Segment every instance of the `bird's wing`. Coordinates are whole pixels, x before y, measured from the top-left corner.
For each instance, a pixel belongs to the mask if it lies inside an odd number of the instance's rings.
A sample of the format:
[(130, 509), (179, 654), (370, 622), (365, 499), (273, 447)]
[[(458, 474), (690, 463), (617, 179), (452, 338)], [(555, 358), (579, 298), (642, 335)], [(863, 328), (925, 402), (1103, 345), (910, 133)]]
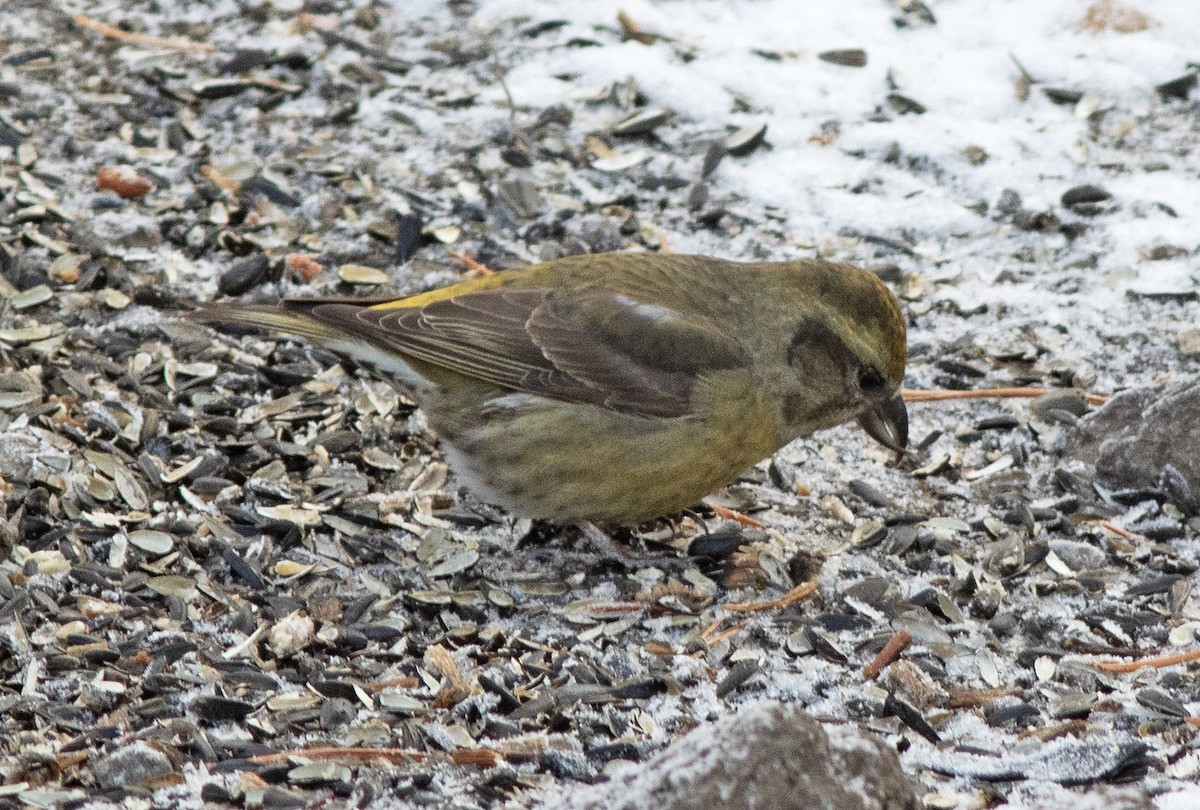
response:
[(749, 360), (738, 344), (712, 325), (662, 305), (642, 303), (625, 295), (594, 291), (558, 293), (545, 288), (501, 288), (457, 295), (418, 307), (362, 307), (344, 303), (318, 304), (307, 312), (311, 318), (389, 350), (512, 390), (566, 401), (595, 404), (634, 415), (672, 417), (687, 415), (695, 379), (707, 372), (746, 366)]

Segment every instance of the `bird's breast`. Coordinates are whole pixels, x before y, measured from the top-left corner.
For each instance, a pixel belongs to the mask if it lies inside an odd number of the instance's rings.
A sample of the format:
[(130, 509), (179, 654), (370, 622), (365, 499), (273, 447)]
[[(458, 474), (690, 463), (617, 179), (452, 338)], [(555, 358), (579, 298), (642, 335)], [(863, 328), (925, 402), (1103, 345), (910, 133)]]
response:
[(587, 520), (607, 523), (636, 524), (693, 505), (778, 448), (778, 436), (768, 403), (759, 391), (728, 381), (712, 390), (703, 385), (693, 414), (672, 418), (635, 416), (599, 406), (557, 401), (530, 395), (503, 395), (487, 401), (472, 417), (452, 419), (453, 425), (431, 413), (431, 425), (445, 434), (451, 463), (468, 486), (484, 497), (519, 515), (563, 521)]

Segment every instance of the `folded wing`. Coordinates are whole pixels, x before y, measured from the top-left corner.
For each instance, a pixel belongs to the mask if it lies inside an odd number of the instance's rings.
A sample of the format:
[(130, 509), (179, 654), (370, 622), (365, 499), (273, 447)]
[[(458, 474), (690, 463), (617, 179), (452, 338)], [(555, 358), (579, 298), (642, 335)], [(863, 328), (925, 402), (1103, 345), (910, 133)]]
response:
[(501, 288), (459, 295), (419, 307), (364, 307), (344, 302), (315, 304), (306, 309), (308, 317), (379, 346), (510, 390), (572, 402), (593, 404), (644, 417), (679, 417), (690, 413), (690, 397), (697, 378), (709, 372), (744, 367), (749, 361), (738, 345), (713, 325), (663, 305), (643, 303), (624, 295), (598, 291), (557, 293), (545, 288)]

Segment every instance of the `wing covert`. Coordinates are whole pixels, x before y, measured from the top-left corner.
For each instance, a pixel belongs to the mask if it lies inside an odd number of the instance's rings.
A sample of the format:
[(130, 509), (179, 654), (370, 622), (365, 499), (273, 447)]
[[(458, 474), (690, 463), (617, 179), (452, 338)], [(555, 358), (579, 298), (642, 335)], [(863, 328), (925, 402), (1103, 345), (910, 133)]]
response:
[(508, 389), (573, 402), (593, 404), (640, 416), (675, 417), (687, 415), (696, 378), (704, 373), (743, 366), (749, 362), (738, 345), (718, 329), (664, 305), (643, 303), (624, 295), (598, 291), (557, 291), (545, 288), (508, 288), (475, 292), (436, 301), (421, 307), (361, 307), (345, 303), (318, 305), (309, 312), (313, 318), (384, 348)]

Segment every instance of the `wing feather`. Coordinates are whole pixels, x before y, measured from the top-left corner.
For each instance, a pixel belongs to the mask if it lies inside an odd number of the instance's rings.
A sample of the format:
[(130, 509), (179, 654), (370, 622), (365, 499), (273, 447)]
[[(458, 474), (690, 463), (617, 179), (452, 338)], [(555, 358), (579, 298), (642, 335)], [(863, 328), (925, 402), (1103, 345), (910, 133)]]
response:
[(501, 288), (464, 294), (417, 307), (363, 307), (342, 303), (316, 305), (307, 313), (315, 320), (367, 340), (377, 346), (517, 392), (534, 394), (565, 401), (594, 404), (638, 416), (679, 417), (689, 413), (691, 392), (700, 374), (749, 364), (740, 347), (717, 328), (664, 305), (640, 302), (624, 295), (600, 291), (559, 293), (547, 288)]

